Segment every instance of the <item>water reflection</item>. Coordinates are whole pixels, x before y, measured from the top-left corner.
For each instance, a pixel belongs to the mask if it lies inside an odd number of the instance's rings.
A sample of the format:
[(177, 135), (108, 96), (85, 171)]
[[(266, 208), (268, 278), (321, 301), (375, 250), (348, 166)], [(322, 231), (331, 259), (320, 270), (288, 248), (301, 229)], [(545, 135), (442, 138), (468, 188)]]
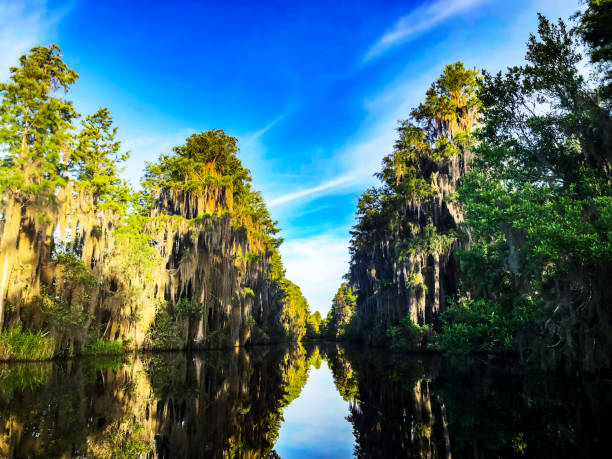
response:
[(403, 457), (436, 458), (443, 457), (474, 458), (503, 457), (586, 457), (609, 457), (605, 440), (609, 430), (608, 418), (612, 408), (612, 382), (608, 380), (584, 380), (557, 378), (540, 375), (517, 375), (505, 368), (495, 367), (487, 362), (450, 360), (428, 355), (399, 358), (387, 352), (335, 347), (326, 347), (323, 356), (330, 362), (339, 391), (355, 399), (348, 416), (355, 433), (355, 456), (365, 458)]
[(603, 380), (584, 381), (513, 375), (506, 370), (474, 362), (457, 362), (430, 356), (413, 356), (400, 359), (386, 352), (331, 346), (263, 347), (197, 354), (163, 353), (124, 358), (90, 359), (48, 363), (0, 364), (0, 457), (241, 457), (343, 457), (353, 455), (364, 458), (421, 457), (605, 457), (607, 418), (612, 409), (612, 384)]
[(311, 457), (322, 458), (333, 458), (352, 457), (354, 438), (352, 426), (346, 419), (350, 404), (342, 398), (335, 389), (334, 379), (327, 362), (321, 362), (318, 352), (314, 352), (318, 359), (310, 368), (308, 380), (299, 397), (283, 411), (284, 422), (281, 426), (279, 437), (275, 446), (275, 451), (284, 459)]

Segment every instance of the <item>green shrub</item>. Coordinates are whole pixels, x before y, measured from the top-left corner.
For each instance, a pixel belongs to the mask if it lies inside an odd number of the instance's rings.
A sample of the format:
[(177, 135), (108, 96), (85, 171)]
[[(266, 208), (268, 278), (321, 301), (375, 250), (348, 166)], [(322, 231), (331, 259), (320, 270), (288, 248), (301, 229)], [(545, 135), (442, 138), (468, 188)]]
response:
[(126, 349), (122, 341), (118, 340), (110, 340), (98, 339), (91, 342), (84, 348), (83, 354), (88, 355), (117, 355), (125, 353)]
[(186, 343), (185, 328), (183, 324), (178, 322), (176, 318), (170, 315), (162, 309), (157, 312), (154, 323), (151, 326), (147, 334), (146, 340), (147, 346), (153, 349), (163, 350), (176, 349), (183, 349)]
[(407, 351), (422, 350), (426, 349), (428, 338), (430, 334), (430, 329), (428, 325), (419, 326), (412, 321), (408, 315), (407, 315), (401, 319), (397, 325), (388, 326), (387, 334), (391, 339), (391, 346), (393, 349)]
[(448, 354), (492, 353), (509, 351), (513, 348), (517, 335), (534, 321), (538, 306), (530, 301), (518, 302), (509, 310), (505, 309), (495, 302), (478, 299), (461, 298), (458, 302), (453, 303), (441, 316), (442, 324), (442, 330), (438, 337), (438, 349)]
[(177, 319), (183, 319), (185, 318), (198, 320), (202, 318), (205, 310), (205, 306), (203, 304), (188, 298), (181, 298), (178, 302), (174, 307), (174, 314)]
[(22, 331), (18, 329), (11, 329), (0, 333), (0, 360), (44, 360), (53, 358), (55, 347), (55, 342), (54, 338), (47, 335), (47, 333), (26, 331)]
[(215, 348), (213, 349), (222, 348), (228, 348), (233, 346), (232, 341), (230, 336), (224, 332), (220, 330), (215, 330), (207, 337), (206, 342), (206, 347)]

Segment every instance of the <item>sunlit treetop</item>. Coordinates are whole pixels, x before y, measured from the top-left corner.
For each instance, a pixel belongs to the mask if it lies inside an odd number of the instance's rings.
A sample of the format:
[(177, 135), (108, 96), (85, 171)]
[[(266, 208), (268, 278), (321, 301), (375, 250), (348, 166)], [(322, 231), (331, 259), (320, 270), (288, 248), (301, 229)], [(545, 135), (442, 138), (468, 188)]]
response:
[(112, 125), (113, 121), (108, 108), (100, 108), (95, 114), (87, 116), (82, 122), (82, 128), (77, 137), (77, 145), (70, 157), (69, 163), (78, 183), (92, 193), (97, 204), (104, 201), (107, 205), (112, 201), (122, 197), (117, 194), (126, 195), (120, 191), (126, 186), (119, 177), (120, 169), (119, 164), (129, 158), (129, 152), (121, 152), (121, 142), (114, 140), (118, 129)]
[(442, 74), (432, 85), (426, 93), (426, 100), (411, 112), (411, 118), (424, 128), (429, 141), (433, 142), (442, 137), (448, 137), (451, 141), (459, 131), (470, 131), (475, 122), (480, 105), (477, 94), (481, 81), (478, 69), (466, 69), (461, 61), (454, 64), (447, 65)]
[(66, 167), (62, 157), (69, 149), (70, 132), (73, 127), (71, 123), (78, 116), (71, 101), (64, 100), (64, 96), (78, 77), (77, 73), (66, 65), (61, 58), (59, 47), (54, 44), (46, 47), (39, 46), (31, 49), (30, 53), (21, 57), (18, 66), (10, 68), (10, 78), (8, 83), (0, 83), (0, 141), (4, 155), (0, 164), (0, 187), (6, 188), (39, 198), (52, 197), (56, 186), (66, 183), (62, 174)]
[(427, 91), (425, 101), (412, 111), (409, 119), (402, 121), (398, 129), (399, 136), (395, 143), (393, 152), (382, 159), (382, 171), (377, 174), (378, 178), (396, 191), (419, 198), (427, 197), (431, 191), (431, 186), (421, 172), (422, 160), (428, 159), (439, 161), (460, 153), (461, 146), (465, 145), (477, 120), (481, 104), (477, 96), (481, 81), (478, 70), (465, 68), (461, 62), (446, 66), (442, 74)]
[(243, 167), (236, 155), (238, 151), (236, 138), (228, 135), (221, 129), (215, 129), (191, 135), (184, 144), (173, 148), (174, 155), (162, 154), (157, 163), (146, 163), (145, 176), (142, 183), (144, 188), (160, 192), (164, 190), (177, 190), (199, 194), (203, 192), (207, 187), (229, 187), (236, 195), (244, 190), (246, 183), (251, 180), (250, 171)]

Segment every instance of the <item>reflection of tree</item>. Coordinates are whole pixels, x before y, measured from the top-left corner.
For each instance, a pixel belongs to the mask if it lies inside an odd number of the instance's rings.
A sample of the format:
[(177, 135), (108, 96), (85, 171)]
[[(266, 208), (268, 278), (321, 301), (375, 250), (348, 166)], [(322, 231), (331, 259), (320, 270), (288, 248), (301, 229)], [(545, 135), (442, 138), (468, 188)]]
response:
[(612, 405), (612, 395), (609, 382), (559, 378), (537, 374), (516, 375), (502, 369), (479, 363), (472, 363), (468, 366), (444, 365), (433, 389), (439, 395), (446, 405), (454, 455), (460, 457), (476, 455), (485, 457), (607, 457), (607, 439), (609, 435), (609, 415)]
[(43, 456), (138, 457), (149, 452), (155, 457), (263, 457), (274, 455), (273, 449), (282, 419), (282, 409), (299, 395), (307, 379), (309, 366), (321, 360), (317, 352), (307, 353), (304, 348), (259, 347), (225, 352), (209, 352), (191, 355), (176, 353), (148, 354), (128, 362), (117, 360), (82, 360), (70, 362), (31, 364), (10, 373), (3, 368), (0, 374), (5, 389), (0, 393), (0, 457)]
[(397, 366), (392, 364), (389, 355), (369, 350), (337, 347), (324, 348), (324, 355), (332, 370), (337, 389), (345, 400), (352, 401), (348, 420), (352, 423), (356, 440), (355, 453), (357, 457), (371, 458), (404, 457), (446, 457), (449, 452), (443, 407), (437, 398), (430, 393), (430, 379), (435, 374), (436, 362), (431, 359), (412, 360), (410, 365)]
[(344, 400), (348, 402), (355, 402), (359, 397), (359, 393), (357, 381), (357, 376), (350, 362), (345, 356), (345, 349), (339, 346), (329, 348), (325, 348), (325, 352), (324, 357), (328, 363), (332, 372), (336, 388)]
[(443, 457), (605, 457), (603, 446), (607, 437), (608, 415), (612, 406), (612, 394), (609, 383), (598, 381), (588, 382), (548, 377), (543, 375), (513, 374), (507, 370), (476, 362), (457, 362), (433, 356), (402, 355), (368, 349), (357, 349), (333, 346), (320, 349), (332, 369), (337, 389), (344, 398), (347, 393), (354, 394), (347, 419), (352, 423), (356, 440), (355, 455), (363, 458), (416, 457), (434, 458)]
[(124, 357), (38, 363), (0, 364), (0, 457), (136, 457), (147, 452), (153, 457), (277, 457), (273, 449), (281, 425), (283, 409), (302, 392), (311, 366), (319, 366), (323, 357), (331, 368), (337, 390), (349, 404), (348, 420), (353, 424), (356, 456), (365, 458), (392, 457), (500, 457), (601, 457), (608, 434), (606, 421), (612, 405), (610, 383), (513, 374), (488, 365), (471, 362), (464, 366), (432, 356), (398, 355), (382, 351), (333, 346), (283, 348), (268, 346), (196, 354), (172, 353), (145, 354), (127, 361)]

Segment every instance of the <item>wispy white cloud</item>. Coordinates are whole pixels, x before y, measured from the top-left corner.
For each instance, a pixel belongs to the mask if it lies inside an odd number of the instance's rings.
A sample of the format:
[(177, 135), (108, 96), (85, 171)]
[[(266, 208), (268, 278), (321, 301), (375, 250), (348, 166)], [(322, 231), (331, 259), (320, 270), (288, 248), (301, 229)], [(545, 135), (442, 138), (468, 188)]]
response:
[(241, 143), (242, 147), (249, 147), (256, 143), (260, 141), (263, 136), (271, 129), (280, 122), (288, 116), (289, 112), (285, 112), (278, 116), (262, 128), (254, 132), (248, 134), (242, 139)]
[(334, 293), (340, 284), (347, 269), (349, 260), (348, 247), (348, 240), (344, 234), (337, 235), (333, 233), (322, 233), (311, 237), (297, 238), (288, 240), (281, 246), (280, 250), (288, 279), (300, 286), (303, 293), (308, 300), (312, 311), (319, 310), (323, 316), (327, 313)]
[(309, 195), (314, 195), (329, 189), (334, 188), (347, 182), (350, 180), (351, 176), (347, 174), (316, 186), (298, 191), (285, 194), (268, 201), (270, 206), (275, 206), (284, 203), (290, 202)]
[(418, 35), (434, 27), (453, 16), (464, 12), (477, 5), (482, 3), (488, 0), (437, 0), (431, 2), (427, 1), (405, 16), (399, 19), (392, 29), (383, 34), (371, 47), (364, 56), (363, 63), (366, 63), (380, 56), (396, 46), (407, 42)]
[(49, 41), (54, 39), (55, 29), (60, 20), (70, 9), (72, 5), (68, 4), (61, 8), (49, 9), (45, 1), (41, 0), (37, 1), (0, 0), (0, 81), (5, 81), (9, 75), (9, 67), (16, 65), (20, 56), (36, 45), (47, 45)]
[(326, 163), (320, 166), (321, 170), (332, 171), (317, 183), (298, 191), (286, 190), (285, 194), (277, 195), (268, 201), (270, 206), (299, 202), (300, 207), (304, 207), (312, 200), (326, 195), (345, 194), (352, 192), (359, 193), (379, 181), (372, 175), (379, 170), (382, 158), (391, 152), (397, 135), (396, 128), (399, 120), (406, 117), (435, 74), (435, 69), (424, 73), (419, 79), (407, 81), (402, 80), (382, 90), (373, 97), (364, 100), (363, 104), (366, 115), (356, 136), (330, 154)]

